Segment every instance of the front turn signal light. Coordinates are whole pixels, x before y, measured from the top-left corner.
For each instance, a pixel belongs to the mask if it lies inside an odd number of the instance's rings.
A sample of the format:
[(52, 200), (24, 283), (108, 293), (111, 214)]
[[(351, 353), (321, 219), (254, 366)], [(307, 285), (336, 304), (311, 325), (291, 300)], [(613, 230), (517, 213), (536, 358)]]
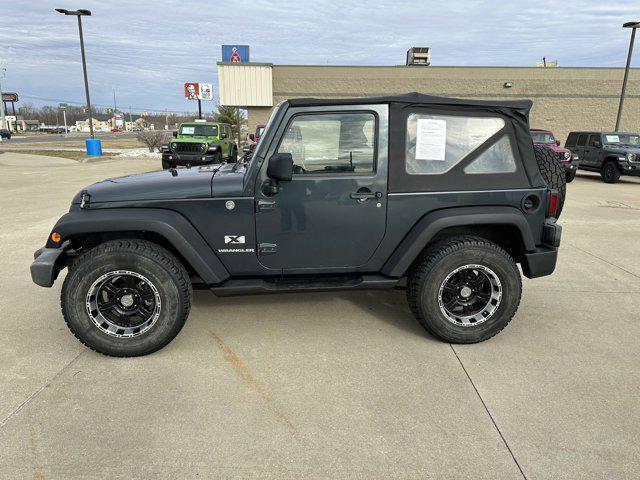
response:
[(53, 242), (55, 243), (59, 243), (61, 239), (61, 235), (60, 234), (56, 232), (52, 232), (50, 237)]

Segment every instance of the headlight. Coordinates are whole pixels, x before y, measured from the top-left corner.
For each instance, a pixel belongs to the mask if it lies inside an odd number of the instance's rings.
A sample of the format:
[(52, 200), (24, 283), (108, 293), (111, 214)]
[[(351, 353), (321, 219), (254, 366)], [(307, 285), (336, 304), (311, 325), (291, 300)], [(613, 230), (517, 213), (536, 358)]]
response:
[(202, 145), (201, 143), (201, 150), (204, 152), (206, 152), (208, 148), (208, 144), (203, 143)]
[(565, 160), (569, 160), (571, 157), (571, 153), (569, 152), (565, 152), (564, 154), (564, 158)]
[(177, 149), (177, 143), (171, 143), (170, 146), (171, 151), (176, 151)]
[(627, 161), (631, 162), (635, 161), (636, 157), (636, 155), (632, 153), (627, 153), (626, 156)]

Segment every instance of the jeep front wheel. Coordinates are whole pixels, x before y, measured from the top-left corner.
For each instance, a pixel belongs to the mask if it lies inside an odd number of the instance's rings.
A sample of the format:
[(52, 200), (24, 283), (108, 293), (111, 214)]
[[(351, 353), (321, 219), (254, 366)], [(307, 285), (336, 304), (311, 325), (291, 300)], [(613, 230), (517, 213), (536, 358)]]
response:
[(615, 162), (609, 161), (602, 167), (601, 172), (601, 176), (604, 182), (612, 184), (618, 182), (620, 178), (621, 173), (618, 167)]
[(407, 289), (408, 302), (416, 318), (425, 329), (437, 338), (452, 343), (477, 343), (493, 337), (509, 323), (518, 308), (521, 296), (521, 280), (519, 271), (513, 259), (500, 247), (480, 237), (455, 237), (435, 245), (425, 252), (412, 269), (409, 275)]
[(106, 242), (88, 251), (72, 264), (63, 285), (61, 297), (62, 312), (68, 327), (79, 340), (90, 348), (106, 355), (125, 357), (149, 354), (165, 346), (179, 333), (185, 322), (190, 309), (192, 293), (190, 279), (183, 265), (170, 252), (155, 244), (144, 240), (126, 239)]

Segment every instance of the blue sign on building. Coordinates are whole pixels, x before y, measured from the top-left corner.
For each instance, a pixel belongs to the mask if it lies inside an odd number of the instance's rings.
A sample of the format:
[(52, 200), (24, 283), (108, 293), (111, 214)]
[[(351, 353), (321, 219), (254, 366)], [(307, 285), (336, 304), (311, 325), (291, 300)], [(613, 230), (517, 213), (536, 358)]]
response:
[(249, 45), (222, 45), (222, 62), (235, 62), (240, 63), (249, 62)]

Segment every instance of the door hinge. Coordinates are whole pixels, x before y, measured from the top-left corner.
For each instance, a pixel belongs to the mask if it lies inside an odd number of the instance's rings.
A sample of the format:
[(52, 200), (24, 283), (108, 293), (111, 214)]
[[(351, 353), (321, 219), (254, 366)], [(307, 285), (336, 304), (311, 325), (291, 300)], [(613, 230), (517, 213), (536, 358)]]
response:
[(260, 243), (258, 247), (258, 251), (260, 255), (264, 255), (275, 254), (277, 251), (277, 246), (276, 244), (266, 243)]

